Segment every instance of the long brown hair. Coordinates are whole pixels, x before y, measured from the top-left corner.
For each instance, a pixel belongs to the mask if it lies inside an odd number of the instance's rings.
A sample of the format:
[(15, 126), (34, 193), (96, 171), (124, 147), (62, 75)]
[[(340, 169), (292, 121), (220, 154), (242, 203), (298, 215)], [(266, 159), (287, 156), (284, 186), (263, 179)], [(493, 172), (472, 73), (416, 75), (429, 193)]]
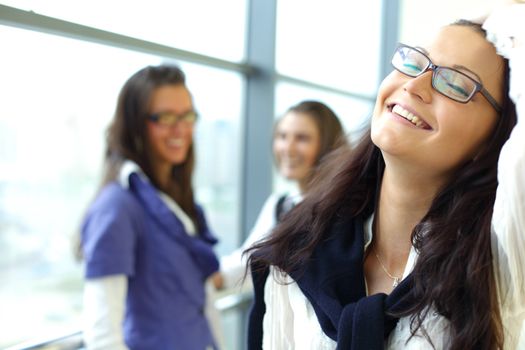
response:
[[(448, 184), (436, 195), (428, 212), (412, 232), (412, 241), (419, 256), (413, 272), (414, 287), (412, 291), (415, 302), (410, 308), (395, 316), (412, 316), (412, 335), (421, 328), (425, 335), (422, 323), (431, 306), (450, 321), (450, 349), (491, 349), (503, 347), (503, 333), (492, 266), (491, 243), (491, 220), (497, 185), (497, 164), (500, 151), (516, 122), (515, 106), (508, 96), (509, 84), (508, 63), (505, 59), (502, 111), (487, 144), (475, 159), (463, 165)], [(339, 217), (369, 217), (375, 209), (375, 202), (385, 165), (380, 151), (372, 142), (368, 131), (352, 151), (342, 150), (324, 165), (329, 169), (324, 176), (317, 178), (315, 184), (302, 202), (290, 212), (267, 240), (259, 243), (252, 248), (258, 254), (251, 254), (249, 261), (260, 265), (273, 265), (288, 273), (301, 270), (317, 245), (324, 239), (333, 221)], [(465, 22), (459, 22), (454, 25), (475, 25)]]
[(192, 184), (192, 177), (195, 161), (194, 147), (192, 142), (185, 161), (181, 164), (173, 167), (171, 180), (166, 188), (161, 188), (153, 170), (153, 165), (147, 151), (148, 142), (146, 130), (146, 123), (149, 105), (153, 91), (161, 86), (172, 85), (185, 85), (185, 74), (178, 66), (170, 65), (161, 65), (159, 66), (149, 66), (140, 70), (130, 77), (122, 88), (119, 95), (114, 118), (107, 131), (107, 145), (105, 155), (105, 166), (102, 186), (116, 179), (124, 161), (131, 160), (140, 166), (143, 171), (154, 185), (174, 199), (178, 204), (190, 217), (196, 226), (199, 227), (195, 208)]

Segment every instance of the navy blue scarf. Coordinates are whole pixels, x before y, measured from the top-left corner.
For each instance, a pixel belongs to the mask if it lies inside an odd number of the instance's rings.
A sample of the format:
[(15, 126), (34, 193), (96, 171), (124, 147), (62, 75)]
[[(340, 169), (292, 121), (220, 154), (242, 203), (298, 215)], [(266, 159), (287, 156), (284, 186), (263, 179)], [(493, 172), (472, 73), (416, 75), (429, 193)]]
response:
[[(290, 274), (313, 307), (323, 332), (337, 343), (337, 349), (366, 350), (383, 349), (385, 339), (396, 326), (398, 319), (389, 314), (405, 310), (411, 303), (412, 276), (407, 277), (390, 295), (378, 294), (367, 297), (363, 267), (364, 259), (364, 242), (363, 219), (338, 220), (332, 227), (327, 238), (317, 246), (307, 264), (301, 271)], [(255, 294), (249, 321), (248, 346), (249, 350), (262, 348), (262, 322), (266, 308), (264, 301), (264, 285), (269, 271), (267, 267), (252, 265), (252, 272)]]

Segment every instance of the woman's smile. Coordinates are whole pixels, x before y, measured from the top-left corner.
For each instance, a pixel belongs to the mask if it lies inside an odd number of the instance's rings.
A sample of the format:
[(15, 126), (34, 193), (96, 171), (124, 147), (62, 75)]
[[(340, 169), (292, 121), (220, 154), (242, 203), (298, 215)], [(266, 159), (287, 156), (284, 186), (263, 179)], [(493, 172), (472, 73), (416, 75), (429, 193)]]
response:
[(404, 108), (398, 104), (393, 104), (387, 108), (394, 114), (410, 122), (410, 123), (418, 128), (426, 130), (432, 130), (432, 127), (424, 120), (420, 116), (415, 114)]

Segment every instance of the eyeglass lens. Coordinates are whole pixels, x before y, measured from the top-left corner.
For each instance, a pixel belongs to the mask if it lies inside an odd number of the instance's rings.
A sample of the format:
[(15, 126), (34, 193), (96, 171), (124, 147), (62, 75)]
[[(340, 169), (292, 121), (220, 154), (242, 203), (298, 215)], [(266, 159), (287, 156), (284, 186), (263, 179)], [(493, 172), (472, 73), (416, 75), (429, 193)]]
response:
[(195, 122), (196, 118), (196, 113), (192, 111), (182, 115), (177, 115), (170, 112), (160, 113), (152, 116), (150, 119), (159, 124), (168, 126), (177, 124), (179, 122), (186, 124), (191, 124)]

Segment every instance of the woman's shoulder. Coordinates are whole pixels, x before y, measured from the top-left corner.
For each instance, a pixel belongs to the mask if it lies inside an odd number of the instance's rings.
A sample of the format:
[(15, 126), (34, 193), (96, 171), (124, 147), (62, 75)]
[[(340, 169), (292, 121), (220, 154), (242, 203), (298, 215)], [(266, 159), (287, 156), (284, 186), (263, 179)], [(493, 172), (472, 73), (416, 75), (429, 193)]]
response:
[(283, 193), (273, 192), (275, 193), (270, 194), (265, 201), (260, 212), (260, 216), (268, 217), (273, 216), (275, 216), (276, 212), (281, 202), (281, 205), (285, 200), (289, 194)]
[(141, 206), (137, 199), (130, 190), (119, 183), (114, 181), (107, 184), (100, 190), (92, 204), (91, 204), (89, 212), (99, 211), (112, 212), (110, 211), (137, 213), (141, 211)]
[(277, 192), (273, 192), (275, 193), (272, 193), (267, 197), (265, 201), (265, 205), (268, 205), (274, 207), (278, 204), (279, 201), (282, 201), (289, 195), (285, 192), (281, 192), (283, 193)]
[(277, 205), (282, 194), (278, 193), (271, 193), (267, 198), (258, 214), (257, 219), (245, 244), (250, 245), (271, 231), (277, 222), (276, 217), (276, 213)]
[(287, 201), (294, 202), (292, 203), (296, 204), (302, 200), (302, 198), (300, 194), (295, 192), (274, 192), (268, 196), (265, 202), (265, 206), (269, 206), (274, 208), (280, 203)]

